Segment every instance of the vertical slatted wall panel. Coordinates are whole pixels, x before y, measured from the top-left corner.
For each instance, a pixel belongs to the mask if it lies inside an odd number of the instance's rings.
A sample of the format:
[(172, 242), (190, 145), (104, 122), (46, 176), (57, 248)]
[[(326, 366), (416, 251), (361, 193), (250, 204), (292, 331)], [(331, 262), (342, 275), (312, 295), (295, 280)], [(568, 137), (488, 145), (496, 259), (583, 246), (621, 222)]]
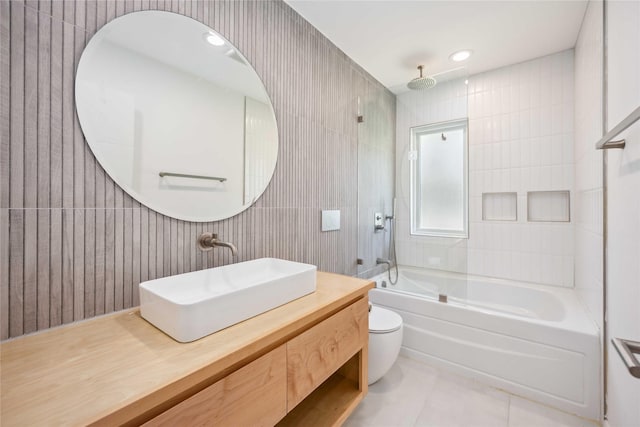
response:
[[(359, 87), (368, 87), (394, 111), (394, 97), (281, 1), (84, 0), (60, 1), (0, 2), (0, 28), (2, 116), (2, 148), (0, 154), (0, 313), (0, 340), (137, 305), (139, 301), (137, 285), (143, 280), (266, 256), (280, 257), (318, 265), (320, 269), (347, 274), (356, 274), (357, 228), (357, 132), (355, 102)], [(250, 209), (230, 219), (209, 223), (191, 223), (168, 218), (140, 205), (114, 183), (95, 160), (84, 139), (74, 108), (74, 77), (81, 54), (90, 37), (106, 23), (126, 13), (148, 9), (167, 10), (189, 16), (213, 27), (241, 49), (265, 84), (274, 106), (280, 134), (277, 169), (265, 193)], [(214, 231), (239, 247), (237, 261), (225, 249), (202, 253), (196, 247), (196, 237), (203, 231)], [(320, 233), (320, 209), (341, 209), (342, 230), (330, 233)]]
[[(94, 194), (94, 189), (86, 186), (85, 177), (88, 166), (86, 161), (85, 152), (87, 146), (82, 133), (77, 115), (75, 113), (75, 101), (73, 107), (73, 156), (74, 172), (73, 176), (74, 236), (74, 259), (73, 263), (74, 277), (73, 283), (74, 293), (74, 320), (80, 320), (85, 318), (86, 299), (85, 290), (93, 285), (93, 278), (85, 273), (88, 266), (90, 271), (94, 260), (89, 258), (89, 253), (94, 251), (86, 249), (92, 242), (93, 236), (87, 233), (86, 223), (90, 219), (91, 205), (90, 200)], [(78, 26), (73, 28), (73, 45), (68, 47), (72, 50), (73, 60), (73, 77), (75, 75), (82, 51), (86, 44), (85, 17), (85, 2), (76, 2), (73, 12), (74, 24)]]
[(24, 162), (23, 167), (24, 191), (23, 202), (26, 209), (24, 219), (24, 236), (23, 240), (24, 250), (23, 278), (24, 282), (24, 332), (29, 333), (37, 330), (37, 241), (38, 237), (37, 224), (37, 193), (37, 169), (38, 149), (37, 145), (38, 85), (37, 67), (38, 47), (38, 12), (30, 8), (25, 8), (24, 13), (25, 22), (24, 43), (24, 125)]
[[(0, 84), (0, 91), (0, 224), (0, 339), (6, 339), (9, 335), (9, 224), (9, 217), (10, 173), (9, 169), (10, 161), (10, 135), (9, 131), (11, 122), (10, 105), (10, 86), (6, 84)], [(10, 32), (11, 12), (8, 2), (0, 2), (0, 73), (3, 81), (10, 76), (10, 55)]]
[(51, 18), (45, 14), (38, 14), (38, 46), (36, 54), (37, 60), (37, 77), (38, 81), (37, 108), (37, 203), (38, 210), (37, 218), (37, 329), (43, 329), (49, 327), (50, 321), (50, 255), (51, 251), (50, 242), (50, 213), (48, 209), (50, 205), (50, 184), (51, 148), (50, 144), (51, 138), (50, 128), (51, 118), (50, 104), (51, 70)]

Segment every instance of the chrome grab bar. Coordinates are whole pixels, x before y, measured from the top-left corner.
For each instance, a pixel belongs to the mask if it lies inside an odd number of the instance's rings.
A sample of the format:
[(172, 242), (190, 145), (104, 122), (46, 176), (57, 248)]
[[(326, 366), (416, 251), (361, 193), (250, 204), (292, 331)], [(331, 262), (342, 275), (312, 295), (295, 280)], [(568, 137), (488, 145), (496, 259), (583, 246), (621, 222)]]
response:
[(611, 341), (628, 369), (630, 374), (636, 378), (640, 378), (640, 363), (635, 355), (636, 354), (640, 354), (640, 342), (630, 340), (626, 340), (618, 338), (613, 338)]
[(178, 173), (166, 172), (159, 172), (159, 176), (162, 177), (168, 176), (173, 177), (191, 178), (198, 179), (215, 180), (220, 182), (224, 182), (228, 179), (221, 177), (206, 176), (200, 175), (182, 174)]
[(625, 139), (614, 141), (611, 140), (625, 130), (633, 124), (640, 119), (640, 107), (638, 107), (633, 111), (615, 127), (601, 138), (596, 144), (596, 149), (624, 148), (626, 143)]

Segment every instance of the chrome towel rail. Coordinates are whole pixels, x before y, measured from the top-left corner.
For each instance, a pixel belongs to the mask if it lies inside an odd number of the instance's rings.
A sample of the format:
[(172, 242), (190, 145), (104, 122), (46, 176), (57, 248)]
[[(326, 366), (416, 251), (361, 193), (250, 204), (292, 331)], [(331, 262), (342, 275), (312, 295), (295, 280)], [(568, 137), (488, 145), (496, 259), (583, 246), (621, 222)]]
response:
[(624, 148), (626, 143), (624, 139), (620, 140), (612, 141), (612, 139), (632, 125), (634, 123), (640, 119), (640, 107), (638, 107), (610, 131), (601, 138), (596, 144), (596, 149)]
[(185, 174), (166, 172), (159, 172), (159, 176), (162, 177), (168, 176), (169, 177), (174, 177), (191, 178), (198, 179), (213, 180), (221, 182), (224, 182), (228, 179), (221, 177), (208, 176), (198, 175)]
[(630, 340), (626, 340), (618, 338), (613, 338), (611, 341), (628, 369), (630, 374), (636, 378), (640, 378), (640, 363), (635, 355), (640, 353), (640, 342)]

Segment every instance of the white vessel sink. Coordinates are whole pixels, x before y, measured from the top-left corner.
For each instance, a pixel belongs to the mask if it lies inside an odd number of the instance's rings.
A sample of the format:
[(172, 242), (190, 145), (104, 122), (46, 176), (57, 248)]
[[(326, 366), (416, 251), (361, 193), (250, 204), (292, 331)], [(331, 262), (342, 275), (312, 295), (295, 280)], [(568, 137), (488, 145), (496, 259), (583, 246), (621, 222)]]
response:
[(316, 291), (316, 266), (272, 258), (263, 258), (250, 261), (147, 281), (140, 284), (140, 309), (142, 317), (179, 342), (190, 342)]

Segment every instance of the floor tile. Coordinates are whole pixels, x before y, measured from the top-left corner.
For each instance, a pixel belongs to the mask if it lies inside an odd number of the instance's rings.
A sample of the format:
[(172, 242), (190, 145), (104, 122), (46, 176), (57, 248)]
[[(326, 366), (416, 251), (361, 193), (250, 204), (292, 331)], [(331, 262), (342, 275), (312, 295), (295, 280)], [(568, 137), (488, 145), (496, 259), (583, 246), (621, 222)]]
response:
[(354, 427), (365, 426), (369, 427), (382, 426), (386, 427), (393, 426), (414, 426), (417, 418), (429, 394), (437, 381), (438, 373), (436, 369), (422, 363), (404, 357), (400, 357), (388, 373), (380, 380), (369, 387), (369, 393), (344, 425), (346, 427)]
[(577, 417), (531, 401), (513, 396), (512, 395), (511, 400), (509, 416), (509, 427), (596, 427), (599, 425), (594, 422)]
[(506, 427), (597, 427), (599, 424), (509, 394), (475, 381), (406, 357), (401, 356), (389, 372), (377, 383), (369, 387), (369, 393), (345, 423), (345, 427)]
[(508, 423), (509, 401), (509, 395), (471, 380), (441, 371), (435, 386), (427, 397), (427, 400), (416, 422), (415, 426), (436, 427), (507, 427)]

